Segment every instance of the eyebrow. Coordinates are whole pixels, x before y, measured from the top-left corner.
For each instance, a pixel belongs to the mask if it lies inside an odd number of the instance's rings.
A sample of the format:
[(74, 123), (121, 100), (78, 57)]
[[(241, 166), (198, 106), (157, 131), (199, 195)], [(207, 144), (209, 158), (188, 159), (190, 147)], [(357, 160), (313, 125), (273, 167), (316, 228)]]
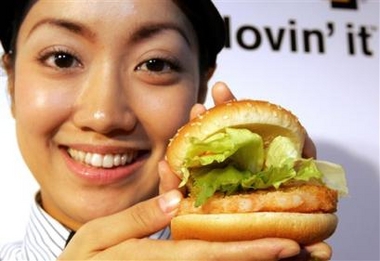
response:
[[(163, 31), (170, 30), (176, 31), (180, 35), (182, 36), (186, 43), (190, 46), (191, 42), (184, 29), (177, 25), (173, 23), (167, 22), (162, 23), (149, 23), (145, 24), (138, 28), (134, 31), (132, 31), (131, 38), (131, 43), (137, 43), (146, 39), (151, 38)], [(47, 18), (40, 21), (33, 26), (30, 31), (28, 35), (29, 35), (38, 28), (44, 25), (48, 25), (57, 27), (65, 29), (75, 34), (82, 35), (89, 39), (91, 41), (95, 41), (96, 35), (93, 31), (83, 24), (79, 22), (65, 19)]]
[(132, 34), (131, 42), (135, 43), (145, 40), (143, 39), (148, 39), (158, 34), (163, 31), (170, 30), (171, 30), (175, 31), (181, 35), (189, 46), (191, 45), (190, 39), (188, 37), (185, 31), (180, 27), (173, 23), (153, 23), (149, 24), (145, 24)]
[(57, 27), (65, 29), (71, 32), (79, 35), (83, 35), (85, 36), (91, 40), (95, 40), (95, 36), (96, 36), (92, 31), (82, 24), (78, 22), (73, 22), (69, 20), (64, 19), (48, 18), (47, 18), (40, 21), (33, 26), (30, 31), (28, 35), (29, 35), (38, 28), (44, 25), (48, 25)]

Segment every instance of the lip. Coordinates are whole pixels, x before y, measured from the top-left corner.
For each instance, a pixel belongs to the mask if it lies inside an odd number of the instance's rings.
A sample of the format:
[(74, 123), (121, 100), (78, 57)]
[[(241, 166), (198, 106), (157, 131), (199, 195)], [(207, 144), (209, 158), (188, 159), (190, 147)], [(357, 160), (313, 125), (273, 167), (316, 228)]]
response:
[(73, 173), (75, 177), (79, 178), (84, 183), (92, 185), (109, 185), (119, 183), (124, 180), (130, 178), (128, 177), (133, 176), (144, 163), (149, 156), (151, 154), (146, 150), (141, 153), (129, 164), (122, 166), (111, 168), (100, 168), (87, 165), (83, 163), (77, 161), (70, 157), (67, 151), (67, 148), (61, 148), (62, 155), (65, 162), (69, 170)]

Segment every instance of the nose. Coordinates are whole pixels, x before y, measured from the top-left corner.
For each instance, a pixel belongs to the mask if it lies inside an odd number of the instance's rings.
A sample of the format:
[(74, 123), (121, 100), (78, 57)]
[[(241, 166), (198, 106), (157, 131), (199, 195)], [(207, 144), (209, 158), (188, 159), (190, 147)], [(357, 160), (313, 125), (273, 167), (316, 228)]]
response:
[(128, 94), (128, 87), (124, 83), (124, 78), (116, 66), (110, 63), (98, 63), (94, 66), (83, 76), (81, 82), (80, 93), (78, 94), (73, 119), (75, 125), (80, 129), (89, 130), (100, 133), (105, 134), (115, 131), (122, 131), (131, 132), (135, 128), (137, 121), (135, 114), (128, 104), (131, 98)]

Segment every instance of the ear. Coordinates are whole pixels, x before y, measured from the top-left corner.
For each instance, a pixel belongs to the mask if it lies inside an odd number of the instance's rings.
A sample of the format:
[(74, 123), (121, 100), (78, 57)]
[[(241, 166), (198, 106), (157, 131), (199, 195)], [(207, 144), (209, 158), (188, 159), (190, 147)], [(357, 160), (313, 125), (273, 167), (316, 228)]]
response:
[(11, 108), (11, 112), (13, 117), (14, 117), (14, 59), (12, 56), (12, 54), (7, 53), (2, 55), (2, 62), (6, 73), (7, 75), (8, 83), (7, 81), (8, 92), (8, 96), (9, 94), (11, 105), (10, 103)]
[(200, 82), (199, 92), (198, 97), (198, 103), (204, 104), (203, 103), (205, 102), (207, 94), (208, 88), (208, 83), (214, 72), (216, 68), (215, 66), (213, 67), (209, 67), (201, 77)]

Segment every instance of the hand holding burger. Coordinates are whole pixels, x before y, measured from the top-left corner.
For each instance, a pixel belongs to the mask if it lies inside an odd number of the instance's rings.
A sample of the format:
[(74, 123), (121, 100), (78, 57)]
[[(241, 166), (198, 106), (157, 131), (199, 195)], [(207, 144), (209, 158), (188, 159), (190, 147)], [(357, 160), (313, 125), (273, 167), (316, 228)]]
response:
[(179, 130), (168, 146), (167, 160), (171, 168), (182, 180), (181, 185), (187, 187), (189, 194), (181, 203), (180, 210), (172, 221), (171, 226), (173, 239), (199, 239), (213, 241), (227, 241), (250, 240), (268, 237), (279, 237), (292, 239), (304, 245), (322, 241), (334, 234), (338, 222), (336, 212), (339, 195), (347, 194), (344, 172), (341, 166), (332, 163), (316, 161), (312, 159), (303, 159), (301, 155), (306, 133), (296, 116), (284, 108), (264, 101), (242, 100), (219, 105), (207, 111), (191, 121)]

